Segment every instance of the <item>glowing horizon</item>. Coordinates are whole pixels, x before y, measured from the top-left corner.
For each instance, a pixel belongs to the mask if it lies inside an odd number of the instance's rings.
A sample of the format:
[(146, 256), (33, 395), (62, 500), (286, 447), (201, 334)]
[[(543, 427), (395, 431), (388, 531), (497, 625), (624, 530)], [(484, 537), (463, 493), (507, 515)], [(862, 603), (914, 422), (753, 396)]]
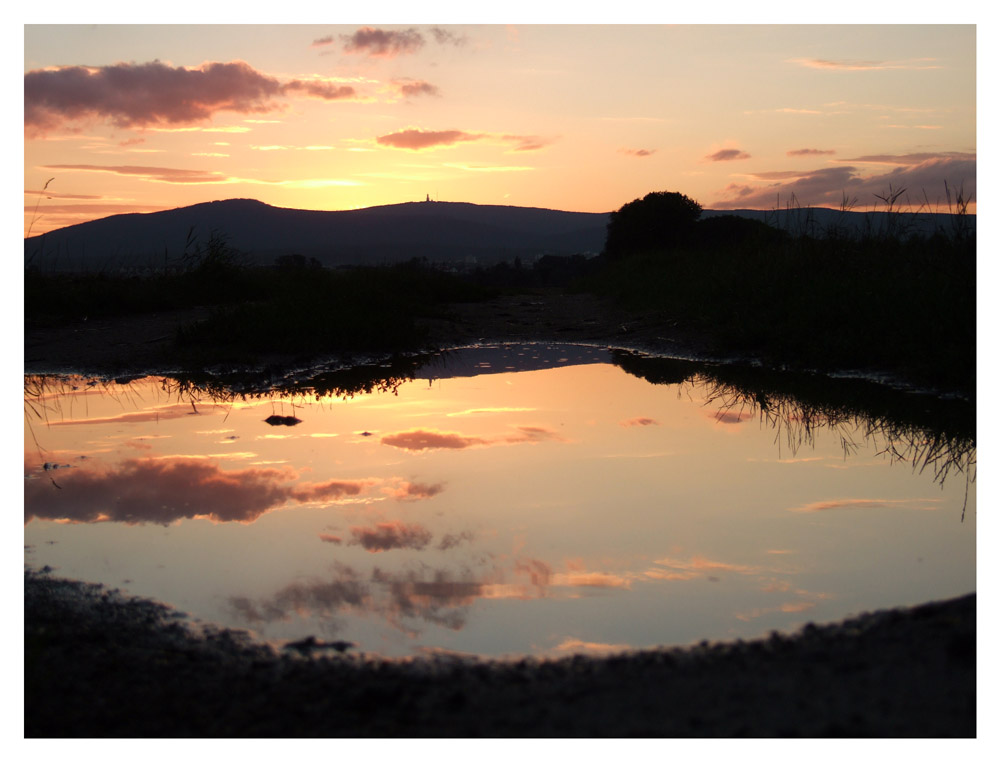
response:
[(879, 196), (905, 187), (898, 203), (926, 211), (949, 211), (945, 188), (976, 200), (976, 27), (972, 25), (681, 25), (356, 25), (24, 25), (24, 232), (33, 234), (115, 214), (157, 211), (228, 198), (251, 198), (286, 209), (343, 210), (430, 199), (604, 213), (653, 191), (679, 191), (710, 209), (840, 206), (845, 197), (859, 211), (885, 207)]

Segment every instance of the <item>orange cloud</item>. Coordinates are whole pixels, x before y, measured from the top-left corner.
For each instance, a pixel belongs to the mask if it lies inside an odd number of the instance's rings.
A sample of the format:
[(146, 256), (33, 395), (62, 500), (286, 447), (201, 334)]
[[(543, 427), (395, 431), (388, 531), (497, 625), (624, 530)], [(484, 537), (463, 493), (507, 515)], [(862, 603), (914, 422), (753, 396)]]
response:
[(624, 644), (609, 644), (583, 641), (577, 638), (570, 637), (563, 640), (554, 650), (561, 653), (583, 653), (605, 655), (630, 650), (631, 646)]

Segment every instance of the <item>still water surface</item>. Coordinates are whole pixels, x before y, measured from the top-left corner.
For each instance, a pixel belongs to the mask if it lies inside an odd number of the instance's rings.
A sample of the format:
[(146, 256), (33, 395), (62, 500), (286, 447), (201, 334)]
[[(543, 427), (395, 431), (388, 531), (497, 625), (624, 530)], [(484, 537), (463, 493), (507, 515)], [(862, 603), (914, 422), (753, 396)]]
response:
[(935, 449), (934, 434), (870, 417), (836, 414), (726, 383), (691, 366), (644, 366), (641, 358), (590, 347), (520, 345), (460, 350), (374, 385), (300, 381), (279, 392), (238, 391), (156, 377), (114, 383), (75, 377), (25, 377), (25, 563), (166, 602), (201, 621), (250, 630), (276, 643), (310, 636), (351, 642), (361, 651), (393, 657), (445, 651), (494, 656), (524, 654), (547, 656), (755, 636), (879, 608), (920, 603), (975, 591), (975, 482), (969, 479), (974, 443), (959, 457)]

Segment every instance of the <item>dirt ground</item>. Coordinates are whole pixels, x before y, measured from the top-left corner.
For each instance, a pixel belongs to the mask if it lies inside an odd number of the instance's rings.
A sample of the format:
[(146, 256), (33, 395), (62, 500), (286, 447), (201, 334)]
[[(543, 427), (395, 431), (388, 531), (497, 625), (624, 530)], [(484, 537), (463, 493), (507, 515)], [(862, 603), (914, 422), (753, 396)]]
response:
[[(702, 338), (679, 330), (676, 324), (653, 315), (630, 313), (593, 295), (569, 293), (560, 289), (549, 289), (520, 294), (506, 294), (489, 301), (448, 305), (449, 317), (420, 321), (428, 330), (428, 349), (488, 342), (529, 341), (596, 342), (613, 346), (653, 350), (683, 356), (706, 356), (710, 345)], [(100, 375), (143, 372), (166, 372), (177, 367), (172, 344), (179, 327), (208, 317), (209, 307), (108, 319), (91, 319), (58, 327), (25, 325), (24, 370), (25, 374), (78, 372)], [(269, 357), (265, 361), (276, 364), (287, 358)]]

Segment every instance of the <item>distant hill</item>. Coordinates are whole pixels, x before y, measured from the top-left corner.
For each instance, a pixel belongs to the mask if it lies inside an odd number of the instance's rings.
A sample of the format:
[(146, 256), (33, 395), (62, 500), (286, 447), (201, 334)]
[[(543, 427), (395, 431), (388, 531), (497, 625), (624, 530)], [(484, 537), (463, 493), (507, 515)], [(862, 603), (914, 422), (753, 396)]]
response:
[(481, 265), (520, 257), (526, 262), (545, 254), (600, 253), (606, 236), (607, 214), (557, 211), (545, 209), (446, 202), (415, 202), (346, 211), (313, 211), (278, 208), (254, 200), (236, 199), (211, 202), (155, 213), (117, 215), (63, 228), (25, 240), (25, 261), (44, 270), (117, 270), (123, 267), (162, 267), (179, 261), (191, 230), (203, 246), (214, 231), (227, 237), (228, 244), (258, 264), (271, 264), (278, 256), (292, 254), (313, 257), (325, 265), (393, 263), (423, 256), (432, 261), (475, 261)]
[[(609, 213), (585, 213), (521, 207), (449, 202), (415, 202), (346, 211), (314, 211), (280, 208), (247, 198), (204, 203), (161, 212), (117, 215), (55, 230), (24, 241), (25, 264), (44, 270), (117, 271), (123, 268), (158, 268), (178, 264), (190, 236), (203, 246), (214, 232), (225, 236), (230, 246), (243, 253), (251, 263), (270, 264), (281, 255), (298, 254), (330, 266), (349, 264), (387, 264), (424, 256), (431, 262), (455, 262), (487, 265), (520, 257), (526, 264), (543, 255), (597, 254), (603, 249)], [(884, 230), (890, 221), (884, 212), (842, 212), (830, 209), (814, 208), (770, 211), (750, 210), (704, 210), (702, 219), (725, 214), (756, 218), (798, 234), (822, 235), (833, 227), (848, 232)], [(903, 214), (892, 221), (909, 232), (927, 233), (951, 229), (951, 216), (944, 214)], [(974, 230), (975, 215), (969, 217)]]

